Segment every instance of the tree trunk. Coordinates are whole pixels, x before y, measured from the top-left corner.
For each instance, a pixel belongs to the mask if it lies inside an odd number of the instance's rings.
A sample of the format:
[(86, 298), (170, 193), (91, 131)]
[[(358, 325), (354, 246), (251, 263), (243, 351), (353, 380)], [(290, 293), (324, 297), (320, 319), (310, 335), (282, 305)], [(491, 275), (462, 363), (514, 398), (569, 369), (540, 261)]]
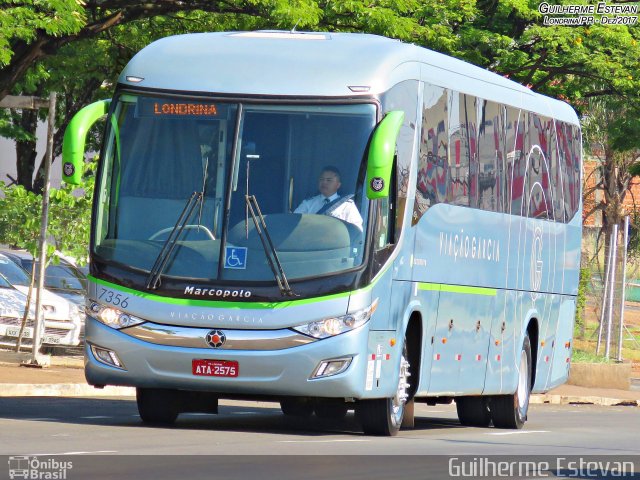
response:
[[(24, 186), (28, 191), (33, 191), (33, 176), (37, 154), (36, 149), (36, 142), (29, 140), (21, 140), (16, 142), (16, 157), (17, 183)], [(26, 131), (34, 135), (37, 127), (38, 115), (37, 111), (31, 110), (23, 110), (17, 123)]]

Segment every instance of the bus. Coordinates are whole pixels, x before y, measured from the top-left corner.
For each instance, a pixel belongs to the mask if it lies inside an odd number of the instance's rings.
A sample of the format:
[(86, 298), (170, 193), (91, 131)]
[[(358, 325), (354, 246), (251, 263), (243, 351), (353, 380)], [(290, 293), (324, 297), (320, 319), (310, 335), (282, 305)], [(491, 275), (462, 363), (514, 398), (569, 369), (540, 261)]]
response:
[[(117, 385), (136, 387), (138, 409), (143, 422), (170, 424), (183, 412), (217, 412), (219, 398), (279, 401), (284, 415), (340, 419), (353, 409), (366, 434), (391, 435), (414, 424), (414, 402), (454, 403), (462, 425), (518, 429), (526, 422), (531, 393), (546, 391), (566, 381), (570, 363), (581, 245), (581, 130), (572, 107), (465, 62), (413, 45), (369, 34), (266, 31), (241, 31), (179, 35), (157, 40), (136, 54), (121, 73), (113, 99), (92, 103), (75, 115), (64, 134), (63, 173), (66, 182), (81, 183), (86, 132), (107, 114), (96, 182), (92, 221), (85, 349), (86, 379), (94, 386)], [(311, 209), (327, 179), (339, 188), (327, 209)]]

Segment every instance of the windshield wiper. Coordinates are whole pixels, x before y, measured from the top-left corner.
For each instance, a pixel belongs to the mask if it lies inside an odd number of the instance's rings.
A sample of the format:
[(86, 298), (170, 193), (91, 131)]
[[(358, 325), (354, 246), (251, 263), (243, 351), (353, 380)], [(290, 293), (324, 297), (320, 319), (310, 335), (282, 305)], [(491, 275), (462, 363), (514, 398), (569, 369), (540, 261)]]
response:
[(147, 289), (157, 289), (160, 284), (160, 277), (166, 266), (176, 245), (177, 241), (192, 215), (195, 208), (203, 199), (203, 193), (195, 191), (188, 199), (184, 208), (177, 221), (163, 245), (150, 272), (147, 282)]
[(269, 234), (265, 220), (254, 195), (245, 195), (245, 199), (248, 211), (250, 213), (254, 223), (256, 231), (260, 239), (269, 265), (272, 271), (282, 296), (299, 296), (293, 292), (288, 283), (286, 276), (274, 245)]

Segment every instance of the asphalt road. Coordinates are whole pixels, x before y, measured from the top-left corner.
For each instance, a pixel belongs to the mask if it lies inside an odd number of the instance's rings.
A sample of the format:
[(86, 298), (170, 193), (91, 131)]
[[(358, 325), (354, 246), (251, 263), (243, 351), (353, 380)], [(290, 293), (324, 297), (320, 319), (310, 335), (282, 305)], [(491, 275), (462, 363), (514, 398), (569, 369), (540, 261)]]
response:
[[(244, 474), (238, 477), (229, 476), (233, 472), (251, 472), (262, 480), (269, 478), (425, 478), (423, 460), (426, 455), (511, 455), (523, 458), (533, 455), (607, 455), (611, 458), (640, 454), (638, 435), (640, 411), (632, 407), (600, 407), (589, 405), (532, 405), (525, 429), (518, 431), (461, 427), (457, 420), (454, 405), (427, 406), (416, 404), (416, 427), (391, 438), (363, 436), (351, 412), (342, 422), (321, 421), (315, 418), (303, 420), (283, 416), (277, 403), (264, 403), (221, 401), (219, 415), (183, 414), (172, 428), (146, 427), (140, 422), (134, 399), (44, 398), (18, 398), (0, 398), (0, 455), (52, 456), (69, 455), (81, 462), (81, 456), (90, 456), (94, 465), (90, 478), (114, 478), (112, 469), (124, 469), (125, 479), (134, 468), (136, 478), (180, 478), (185, 467), (192, 472), (189, 478), (200, 478), (192, 473), (199, 466), (209, 472), (209, 478), (248, 478)], [(282, 471), (270, 477), (264, 465), (295, 466), (300, 475), (287, 476)], [(438, 471), (445, 476), (429, 475), (428, 478), (448, 478), (443, 470), (447, 464), (442, 462), (432, 473)], [(96, 472), (97, 464), (111, 472), (102, 477)], [(340, 474), (326, 470), (341, 466), (345, 469)], [(215, 455), (219, 457), (177, 457), (184, 455)], [(118, 455), (117, 460), (106, 460), (104, 455)], [(69, 480), (89, 477), (68, 475)], [(280, 457), (248, 457), (273, 454)], [(81, 474), (83, 464), (72, 473)], [(213, 466), (208, 458), (218, 458)], [(291, 455), (316, 455), (297, 458)], [(335, 457), (354, 454), (360, 457)], [(0, 464), (0, 479), (5, 474)], [(137, 455), (128, 458), (119, 455)]]

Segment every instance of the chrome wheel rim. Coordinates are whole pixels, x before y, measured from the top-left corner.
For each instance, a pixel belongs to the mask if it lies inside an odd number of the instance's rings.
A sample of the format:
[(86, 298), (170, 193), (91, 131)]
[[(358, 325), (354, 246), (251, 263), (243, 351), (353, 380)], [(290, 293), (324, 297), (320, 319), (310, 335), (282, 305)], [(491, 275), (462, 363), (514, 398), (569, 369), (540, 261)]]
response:
[(391, 420), (394, 426), (399, 426), (402, 421), (404, 411), (404, 407), (407, 401), (409, 394), (409, 389), (410, 385), (407, 378), (411, 375), (409, 370), (410, 364), (403, 353), (401, 360), (400, 370), (399, 374), (398, 385), (395, 396), (391, 399)]
[(528, 378), (528, 364), (526, 352), (522, 350), (521, 354), (518, 383), (517, 393), (518, 401), (518, 407), (521, 412), (525, 412), (524, 411), (528, 402), (529, 379)]

